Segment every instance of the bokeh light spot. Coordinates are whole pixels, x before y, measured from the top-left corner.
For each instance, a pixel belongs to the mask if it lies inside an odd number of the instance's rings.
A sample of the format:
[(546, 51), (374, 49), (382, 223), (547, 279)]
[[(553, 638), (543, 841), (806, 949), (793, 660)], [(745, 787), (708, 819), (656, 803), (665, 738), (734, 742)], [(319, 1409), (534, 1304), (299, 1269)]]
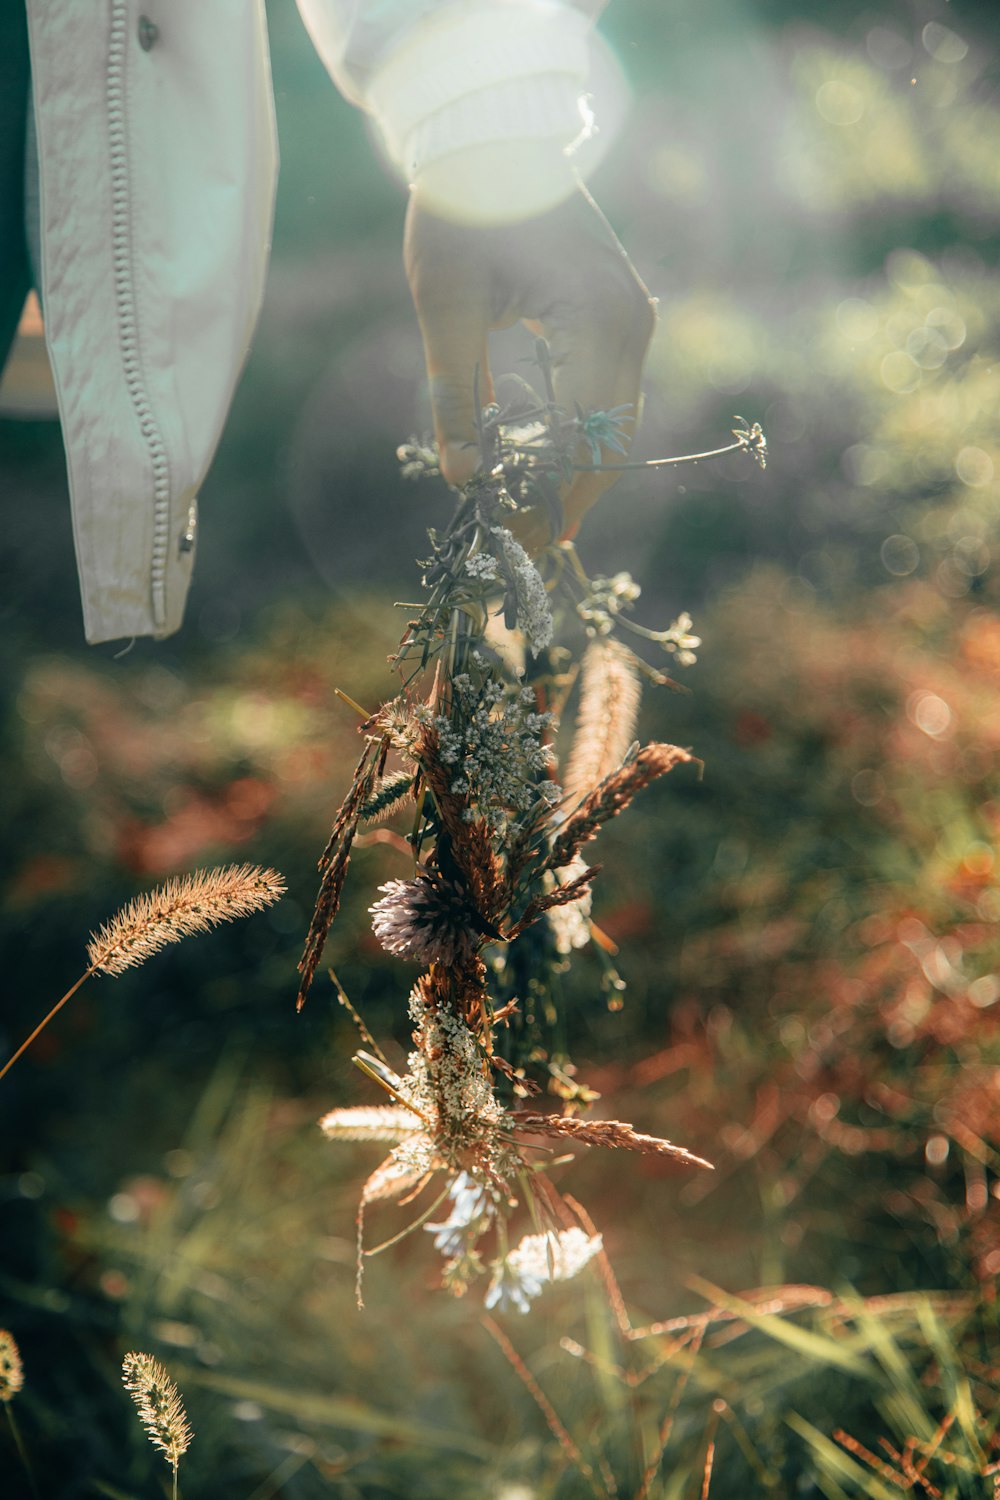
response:
[(968, 55), (969, 45), (962, 37), (948, 28), (936, 22), (929, 22), (924, 27), (921, 34), (922, 43), (929, 55), (939, 62), (949, 64), (961, 62)]
[(106, 1297), (118, 1301), (122, 1301), (128, 1296), (130, 1289), (130, 1284), (127, 1278), (120, 1270), (113, 1268), (106, 1268), (99, 1277), (99, 1286)]
[(915, 571), (919, 563), (919, 549), (913, 539), (906, 535), (897, 533), (888, 537), (883, 541), (880, 551), (881, 561), (888, 572), (899, 577), (907, 576)]
[(976, 903), (976, 914), (985, 922), (1000, 922), (1000, 890), (990, 887), (981, 893)]
[(952, 721), (952, 713), (946, 702), (936, 694), (928, 692), (916, 692), (907, 700), (907, 713), (912, 722), (923, 732), (933, 738), (940, 738), (948, 732)]
[(990, 456), (982, 449), (976, 446), (965, 446), (959, 452), (955, 461), (955, 468), (959, 478), (967, 486), (977, 488), (989, 484), (994, 476), (994, 465)]
[(872, 304), (862, 298), (850, 297), (839, 303), (835, 315), (838, 328), (851, 342), (864, 342), (870, 339), (877, 333), (879, 326), (879, 316)]
[(939, 1134), (935, 1134), (928, 1139), (925, 1149), (925, 1156), (929, 1166), (938, 1167), (943, 1165), (948, 1157), (950, 1149), (950, 1142), (946, 1136)]
[(967, 330), (965, 321), (954, 309), (946, 306), (936, 306), (929, 311), (925, 321), (927, 327), (935, 329), (943, 339), (949, 350), (954, 350), (960, 347), (965, 341)]
[(939, 274), (936, 268), (928, 258), (919, 252), (907, 247), (901, 247), (890, 252), (886, 259), (886, 270), (890, 280), (899, 290), (911, 293), (939, 279)]
[(912, 331), (907, 340), (906, 351), (922, 369), (938, 369), (945, 363), (949, 352), (948, 344), (940, 332), (933, 328), (925, 326)]
[(164, 1165), (169, 1175), (176, 1179), (182, 1179), (190, 1175), (195, 1166), (195, 1159), (191, 1152), (181, 1148), (177, 1148), (166, 1152), (164, 1156)]
[(261, 1421), (264, 1416), (264, 1410), (258, 1403), (251, 1400), (242, 1400), (233, 1404), (230, 1411), (235, 1420), (248, 1423)]
[(875, 806), (884, 798), (886, 789), (884, 780), (880, 773), (872, 769), (863, 769), (854, 776), (851, 783), (851, 790), (854, 798), (861, 806)]
[(883, 449), (869, 444), (858, 443), (845, 450), (841, 461), (844, 472), (853, 483), (866, 487), (870, 487), (880, 483), (885, 477), (888, 471), (888, 457)]
[(987, 974), (969, 984), (968, 997), (972, 1004), (981, 1009), (986, 1009), (995, 1004), (1000, 997), (1000, 978), (993, 974)]
[(994, 857), (992, 848), (984, 842), (976, 841), (969, 846), (963, 859), (963, 864), (967, 872), (973, 876), (982, 877), (990, 873), (994, 864)]
[(690, 204), (701, 202), (706, 196), (708, 181), (704, 161), (689, 150), (675, 145), (661, 147), (651, 154), (646, 170), (646, 180), (652, 191), (665, 198)]
[(935, 581), (940, 592), (949, 598), (957, 599), (965, 596), (969, 591), (971, 584), (970, 575), (957, 567), (953, 558), (949, 556), (941, 562), (935, 573)]
[(841, 1101), (838, 1095), (832, 1092), (825, 1092), (814, 1100), (809, 1112), (819, 1124), (827, 1124), (836, 1117), (840, 1109)]
[(881, 363), (880, 373), (883, 384), (895, 394), (910, 394), (920, 385), (922, 377), (920, 368), (911, 355), (901, 350), (886, 354)]
[(954, 566), (961, 572), (969, 577), (980, 577), (989, 569), (991, 553), (989, 548), (982, 539), (974, 535), (962, 536), (955, 546), (952, 555)]
[(137, 1222), (140, 1216), (140, 1207), (135, 1197), (128, 1193), (116, 1193), (110, 1199), (108, 1205), (109, 1216), (117, 1222), (123, 1224), (129, 1224)]
[(821, 85), (816, 94), (815, 99), (817, 109), (823, 118), (832, 124), (843, 127), (854, 125), (860, 121), (865, 111), (865, 102), (861, 91), (853, 85), (841, 79), (831, 79)]

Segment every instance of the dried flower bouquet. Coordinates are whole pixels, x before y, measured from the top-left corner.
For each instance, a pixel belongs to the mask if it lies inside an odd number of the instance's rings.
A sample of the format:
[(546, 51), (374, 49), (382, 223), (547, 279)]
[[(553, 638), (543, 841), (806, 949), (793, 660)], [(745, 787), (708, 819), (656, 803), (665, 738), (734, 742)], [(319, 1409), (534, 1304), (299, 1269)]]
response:
[[(302, 960), (299, 1007), (304, 1003), (337, 912), (355, 838), (363, 825), (400, 814), (405, 832), (381, 834), (407, 858), (406, 874), (384, 884), (371, 910), (374, 931), (385, 950), (422, 968), (408, 995), (414, 1040), (405, 1075), (393, 1070), (357, 1015), (366, 1048), (354, 1060), (394, 1101), (388, 1105), (333, 1109), (320, 1123), (329, 1139), (385, 1141), (393, 1149), (363, 1186), (358, 1215), (358, 1299), (364, 1259), (423, 1225), (443, 1258), (442, 1283), (456, 1294), (485, 1280), (485, 1306), (526, 1310), (547, 1282), (570, 1278), (600, 1250), (601, 1238), (571, 1210), (546, 1176), (552, 1150), (571, 1142), (655, 1154), (690, 1168), (711, 1165), (678, 1145), (637, 1132), (626, 1122), (584, 1119), (578, 1111), (596, 1097), (552, 1054), (544, 1028), (557, 1009), (552, 980), (575, 950), (592, 943), (605, 964), (604, 984), (614, 1006), (622, 983), (609, 963), (610, 943), (590, 919), (591, 884), (599, 870), (583, 857), (588, 845), (648, 784), (694, 757), (677, 745), (633, 743), (641, 679), (671, 682), (620, 639), (627, 632), (688, 666), (699, 643), (686, 614), (660, 632), (639, 625), (629, 617), (640, 590), (628, 574), (588, 579), (569, 540), (554, 540), (535, 561), (519, 542), (545, 522), (553, 539), (564, 533), (559, 486), (625, 452), (623, 411), (568, 415), (555, 403), (547, 347), (535, 349), (547, 392), (542, 400), (524, 383), (513, 406), (482, 408), (478, 432), (481, 466), (423, 567), (424, 600), (415, 605), (393, 662), (401, 691), (361, 723), (364, 748), (320, 862), (321, 884)], [(363, 1247), (364, 1209), (380, 1199), (408, 1202), (431, 1199), (402, 1231), (374, 1250)], [(556, 782), (552, 734), (578, 674), (581, 678), (576, 737), (561, 786)], [(415, 442), (399, 449), (405, 475), (437, 472), (434, 449)], [(733, 445), (764, 465), (767, 447), (760, 428), (739, 420)], [(523, 1106), (544, 1084), (564, 1102), (561, 1114)], [(513, 1244), (509, 1221), (524, 1203), (533, 1229)], [(523, 643), (521, 656), (497, 635), (496, 618)], [(583, 660), (575, 664), (569, 644), (574, 632)]]

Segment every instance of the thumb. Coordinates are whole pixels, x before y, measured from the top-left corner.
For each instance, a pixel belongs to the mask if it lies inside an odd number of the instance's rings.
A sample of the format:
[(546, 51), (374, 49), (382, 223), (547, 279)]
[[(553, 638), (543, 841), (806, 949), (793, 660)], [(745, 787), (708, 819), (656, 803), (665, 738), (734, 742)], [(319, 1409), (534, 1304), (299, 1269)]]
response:
[(481, 256), (456, 243), (463, 232), (420, 211), (411, 200), (404, 251), (406, 270), (422, 336), (436, 436), (444, 478), (454, 486), (466, 483), (478, 467), (476, 389), (480, 407), (494, 400), (488, 362), (488, 338), (490, 306), (489, 277)]

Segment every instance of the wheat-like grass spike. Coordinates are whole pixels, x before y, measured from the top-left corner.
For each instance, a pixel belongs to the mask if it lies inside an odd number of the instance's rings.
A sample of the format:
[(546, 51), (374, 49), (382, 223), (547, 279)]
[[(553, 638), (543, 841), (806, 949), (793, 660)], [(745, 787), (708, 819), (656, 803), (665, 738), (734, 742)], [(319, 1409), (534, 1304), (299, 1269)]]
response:
[(123, 1359), (123, 1381), (135, 1404), (138, 1415), (153, 1447), (163, 1454), (173, 1470), (175, 1497), (177, 1488), (177, 1470), (180, 1458), (187, 1450), (194, 1435), (177, 1388), (161, 1363), (148, 1353), (128, 1352)]
[(562, 781), (565, 801), (571, 806), (585, 796), (625, 761), (635, 731), (641, 695), (641, 686), (634, 655), (619, 642), (602, 639), (591, 643), (585, 652), (581, 667), (581, 694), (573, 745)]
[(132, 900), (93, 936), (86, 950), (91, 968), (113, 976), (140, 964), (167, 945), (231, 920), (246, 916), (276, 902), (285, 891), (284, 879), (274, 871), (251, 865), (234, 866), (204, 870), (172, 880)]

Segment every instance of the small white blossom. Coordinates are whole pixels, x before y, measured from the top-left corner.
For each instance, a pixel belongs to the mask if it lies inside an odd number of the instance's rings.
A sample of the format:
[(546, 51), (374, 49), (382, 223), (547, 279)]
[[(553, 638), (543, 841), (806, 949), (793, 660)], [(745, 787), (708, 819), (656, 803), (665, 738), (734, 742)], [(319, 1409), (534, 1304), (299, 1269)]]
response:
[(493, 1207), (488, 1201), (484, 1186), (466, 1172), (462, 1172), (454, 1179), (449, 1190), (453, 1205), (448, 1218), (440, 1224), (427, 1223), (424, 1227), (425, 1231), (434, 1234), (436, 1247), (448, 1260), (461, 1254), (469, 1239), (474, 1239), (481, 1231), (480, 1221), (491, 1216)]
[(502, 1312), (514, 1310), (524, 1314), (529, 1313), (531, 1301), (538, 1297), (542, 1290), (542, 1283), (539, 1279), (522, 1273), (512, 1266), (509, 1258), (497, 1267), (484, 1299), (484, 1304), (487, 1310), (497, 1309)]
[(695, 651), (703, 644), (701, 638), (691, 633), (693, 622), (689, 613), (682, 612), (665, 633), (665, 642), (666, 649), (673, 652), (679, 665), (686, 666), (694, 665), (696, 661)]
[(534, 1277), (542, 1281), (555, 1281), (568, 1280), (577, 1274), (603, 1248), (601, 1235), (588, 1236), (582, 1228), (574, 1227), (555, 1234), (537, 1234), (524, 1237), (507, 1258), (509, 1264), (521, 1275)]
[(495, 581), (498, 575), (498, 565), (496, 559), (489, 554), (481, 551), (465, 560), (465, 571), (473, 578), (486, 582)]
[(494, 1275), (484, 1300), (487, 1308), (497, 1307), (501, 1310), (516, 1309), (523, 1314), (529, 1311), (531, 1301), (539, 1295), (546, 1283), (567, 1280), (576, 1275), (602, 1249), (601, 1235), (589, 1236), (579, 1227), (558, 1232), (525, 1236), (513, 1251), (495, 1267)]
[(577, 611), (590, 636), (604, 637), (609, 635), (614, 628), (615, 619), (624, 611), (629, 609), (640, 596), (641, 588), (628, 573), (623, 571), (616, 574), (611, 578), (600, 576), (591, 581), (591, 592), (577, 607)]

